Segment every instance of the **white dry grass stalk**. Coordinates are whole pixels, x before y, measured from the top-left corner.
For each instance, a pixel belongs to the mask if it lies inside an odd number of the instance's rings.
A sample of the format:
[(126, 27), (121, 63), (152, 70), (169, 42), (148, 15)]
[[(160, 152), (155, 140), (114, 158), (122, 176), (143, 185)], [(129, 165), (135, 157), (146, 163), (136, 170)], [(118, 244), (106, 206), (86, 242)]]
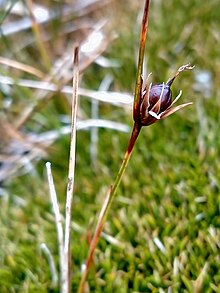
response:
[(70, 248), (71, 226), (71, 215), (73, 196), (74, 181), (75, 167), (75, 160), (76, 138), (76, 115), (77, 111), (78, 89), (78, 78), (79, 74), (78, 59), (78, 47), (76, 47), (74, 53), (73, 77), (73, 87), (72, 104), (71, 127), (70, 153), (69, 156), (69, 165), (68, 178), (66, 196), (66, 202), (65, 225), (64, 249), (64, 279), (62, 285), (62, 293), (69, 293), (70, 291), (71, 278), (70, 277), (70, 269), (71, 257)]
[(79, 74), (78, 61), (78, 47), (74, 51), (73, 86), (72, 111), (71, 122), (71, 135), (70, 146), (69, 163), (68, 178), (66, 196), (66, 200), (65, 223), (64, 232), (63, 234), (62, 217), (60, 212), (51, 169), (51, 163), (47, 162), (46, 164), (48, 180), (51, 198), (53, 209), (55, 216), (55, 221), (57, 229), (58, 244), (59, 248), (60, 272), (61, 277), (60, 284), (60, 293), (69, 293), (71, 288), (70, 268), (71, 260), (70, 246), (71, 232), (71, 214), (73, 198), (74, 179), (75, 169), (75, 160), (76, 138), (76, 116), (77, 110), (78, 88), (78, 78)]
[[(127, 106), (131, 108), (133, 102), (133, 98), (131, 94), (127, 93), (123, 93), (103, 90), (102, 91), (98, 90), (98, 91), (86, 89), (84, 88), (79, 88), (78, 90), (80, 95), (84, 97), (86, 97), (90, 99), (94, 99), (101, 102), (110, 104), (121, 107)], [(45, 93), (58, 91), (58, 90), (67, 95), (72, 94), (72, 87), (70, 86), (66, 86), (60, 87), (58, 88), (56, 84), (52, 82), (21, 79), (17, 79), (15, 80), (8, 76), (6, 76), (0, 75), (0, 80), (1, 84), (10, 85), (18, 85), (22, 87), (26, 87), (32, 89), (36, 89), (40, 90), (45, 91)]]
[(46, 163), (47, 174), (49, 186), (51, 200), (54, 213), (55, 217), (55, 221), (57, 232), (58, 243), (59, 253), (60, 273), (61, 275), (61, 284), (63, 283), (64, 275), (63, 277), (64, 257), (64, 241), (63, 234), (62, 217), (60, 211), (58, 202), (55, 188), (52, 174), (51, 167), (51, 163), (49, 162)]
[(58, 282), (58, 276), (56, 268), (53, 257), (49, 249), (45, 243), (41, 243), (40, 248), (43, 252), (47, 258), (49, 265), (51, 273), (52, 279), (52, 287), (56, 287)]

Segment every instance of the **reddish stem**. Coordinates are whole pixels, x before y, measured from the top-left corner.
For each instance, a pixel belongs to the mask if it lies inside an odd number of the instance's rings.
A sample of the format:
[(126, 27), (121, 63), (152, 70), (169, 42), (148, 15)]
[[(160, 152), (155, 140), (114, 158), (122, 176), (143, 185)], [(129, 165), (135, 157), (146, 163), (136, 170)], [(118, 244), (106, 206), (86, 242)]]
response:
[(104, 203), (101, 210), (94, 235), (91, 242), (89, 251), (86, 263), (85, 271), (83, 272), (79, 287), (77, 292), (80, 293), (84, 292), (84, 287), (88, 272), (91, 265), (95, 250), (99, 240), (109, 211), (114, 198), (115, 198), (116, 192), (121, 181), (123, 175), (125, 171), (131, 155), (133, 149), (141, 129), (141, 125), (137, 123), (135, 123), (133, 127), (132, 133), (129, 142), (125, 155), (118, 173), (114, 183), (110, 188)]

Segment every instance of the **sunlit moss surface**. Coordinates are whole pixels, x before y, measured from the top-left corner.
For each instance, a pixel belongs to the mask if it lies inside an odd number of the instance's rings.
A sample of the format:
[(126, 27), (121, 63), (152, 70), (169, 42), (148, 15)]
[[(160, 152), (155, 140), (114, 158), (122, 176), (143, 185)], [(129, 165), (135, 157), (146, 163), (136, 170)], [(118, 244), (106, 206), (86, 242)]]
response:
[[(220, 292), (220, 139), (219, 133), (220, 93), (219, 89), (220, 71), (220, 55), (219, 51), (220, 33), (219, 0), (201, 1), (169, 1), (152, 1), (150, 10), (149, 31), (146, 47), (146, 60), (148, 72), (152, 72), (153, 83), (161, 83), (173, 75), (178, 67), (189, 62), (197, 67), (192, 71), (183, 73), (173, 86), (173, 94), (177, 96), (179, 89), (183, 91), (181, 102), (193, 101), (193, 105), (154, 125), (144, 128), (139, 138), (104, 230), (106, 234), (115, 238), (115, 244), (103, 237), (98, 246), (88, 280), (90, 292), (120, 293), (133, 292)], [(55, 181), (61, 209), (64, 210), (69, 145), (69, 135), (59, 138), (49, 150), (47, 158), (39, 161), (36, 166), (36, 172), (15, 177), (3, 184), (0, 202), (0, 292), (58, 292), (60, 287), (52, 286), (50, 270), (47, 259), (40, 248), (40, 243), (46, 243), (52, 254), (58, 269), (58, 250), (56, 232), (44, 166), (47, 159), (52, 163)], [(88, 251), (89, 241), (107, 190), (116, 175), (129, 139), (129, 134), (106, 129), (100, 129), (98, 143), (98, 161), (96, 167), (92, 166), (89, 150), (90, 146), (90, 131), (80, 131), (77, 135), (77, 146), (75, 192), (73, 211), (73, 222), (79, 225), (81, 229), (73, 225), (72, 242), (72, 261), (73, 287), (72, 292), (76, 291), (79, 282), (81, 265), (85, 261)], [(104, 56), (120, 63), (121, 67), (111, 68), (101, 68), (96, 64), (92, 64), (82, 75), (81, 85), (90, 89), (97, 89), (103, 78), (110, 73), (113, 77), (112, 90), (133, 93), (135, 78), (135, 67), (138, 49), (140, 20), (143, 6), (132, 3), (137, 1), (118, 1), (106, 15), (111, 23), (111, 29), (118, 35), (109, 45)], [(60, 127), (59, 114), (70, 114), (67, 104), (63, 102), (61, 94), (56, 94), (55, 98), (36, 114), (43, 117), (44, 131)], [(24, 62), (42, 70), (43, 66), (28, 50), (23, 49), (21, 59), (16, 51), (16, 36), (13, 40), (6, 37), (1, 39), (2, 45), (0, 51), (1, 56), (6, 56), (11, 49), (11, 58)], [(101, 118), (117, 121), (132, 126), (132, 112), (128, 110), (100, 103), (99, 114)], [(18, 88), (12, 98), (22, 104), (34, 99), (32, 90)], [(91, 105), (88, 100), (80, 99), (80, 116), (89, 118)], [(205, 80), (198, 84), (196, 80), (201, 72), (210, 77), (207, 93), (205, 90), (207, 85)], [(29, 130), (39, 133), (34, 118), (26, 126)], [(4, 100), (5, 94), (1, 92), (0, 101)], [(54, 31), (60, 27), (54, 23)]]

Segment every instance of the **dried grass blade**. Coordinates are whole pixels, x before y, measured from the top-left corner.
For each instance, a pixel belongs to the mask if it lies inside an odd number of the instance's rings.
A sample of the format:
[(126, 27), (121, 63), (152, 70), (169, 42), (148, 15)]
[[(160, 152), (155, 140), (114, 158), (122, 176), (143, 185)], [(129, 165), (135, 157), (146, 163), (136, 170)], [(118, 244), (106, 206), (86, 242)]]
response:
[(66, 203), (65, 226), (64, 249), (64, 260), (65, 264), (64, 267), (64, 271), (65, 279), (62, 285), (62, 293), (66, 293), (70, 292), (70, 283), (71, 285), (70, 276), (70, 263), (71, 258), (70, 249), (71, 222), (71, 215), (73, 196), (74, 181), (75, 169), (75, 160), (76, 138), (76, 115), (77, 111), (78, 89), (79, 69), (78, 62), (78, 47), (76, 47), (74, 53), (73, 77), (73, 88), (72, 105), (71, 128), (70, 154), (69, 155), (69, 166), (68, 177), (66, 197)]
[(64, 241), (63, 234), (62, 217), (60, 211), (56, 192), (53, 178), (51, 168), (51, 163), (47, 161), (46, 165), (48, 181), (50, 193), (51, 200), (54, 213), (55, 217), (55, 221), (57, 232), (58, 243), (59, 253), (60, 270), (61, 278), (61, 285), (62, 283), (63, 277), (64, 257)]

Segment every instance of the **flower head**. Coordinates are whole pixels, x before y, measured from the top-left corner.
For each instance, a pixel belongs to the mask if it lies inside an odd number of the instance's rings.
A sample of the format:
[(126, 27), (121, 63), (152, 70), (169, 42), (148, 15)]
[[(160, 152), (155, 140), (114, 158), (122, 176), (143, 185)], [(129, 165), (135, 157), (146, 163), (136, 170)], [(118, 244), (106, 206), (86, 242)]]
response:
[(172, 101), (172, 95), (171, 86), (176, 77), (183, 71), (190, 70), (194, 68), (194, 66), (190, 66), (190, 64), (187, 64), (180, 67), (172, 78), (166, 83), (152, 85), (151, 83), (149, 86), (147, 82), (147, 84), (142, 92), (141, 96), (139, 112), (139, 123), (143, 126), (147, 126), (152, 124), (163, 118), (167, 117), (173, 113), (187, 106), (192, 104), (191, 102), (179, 105), (173, 108), (174, 103), (181, 97), (182, 91), (180, 91), (179, 95)]

